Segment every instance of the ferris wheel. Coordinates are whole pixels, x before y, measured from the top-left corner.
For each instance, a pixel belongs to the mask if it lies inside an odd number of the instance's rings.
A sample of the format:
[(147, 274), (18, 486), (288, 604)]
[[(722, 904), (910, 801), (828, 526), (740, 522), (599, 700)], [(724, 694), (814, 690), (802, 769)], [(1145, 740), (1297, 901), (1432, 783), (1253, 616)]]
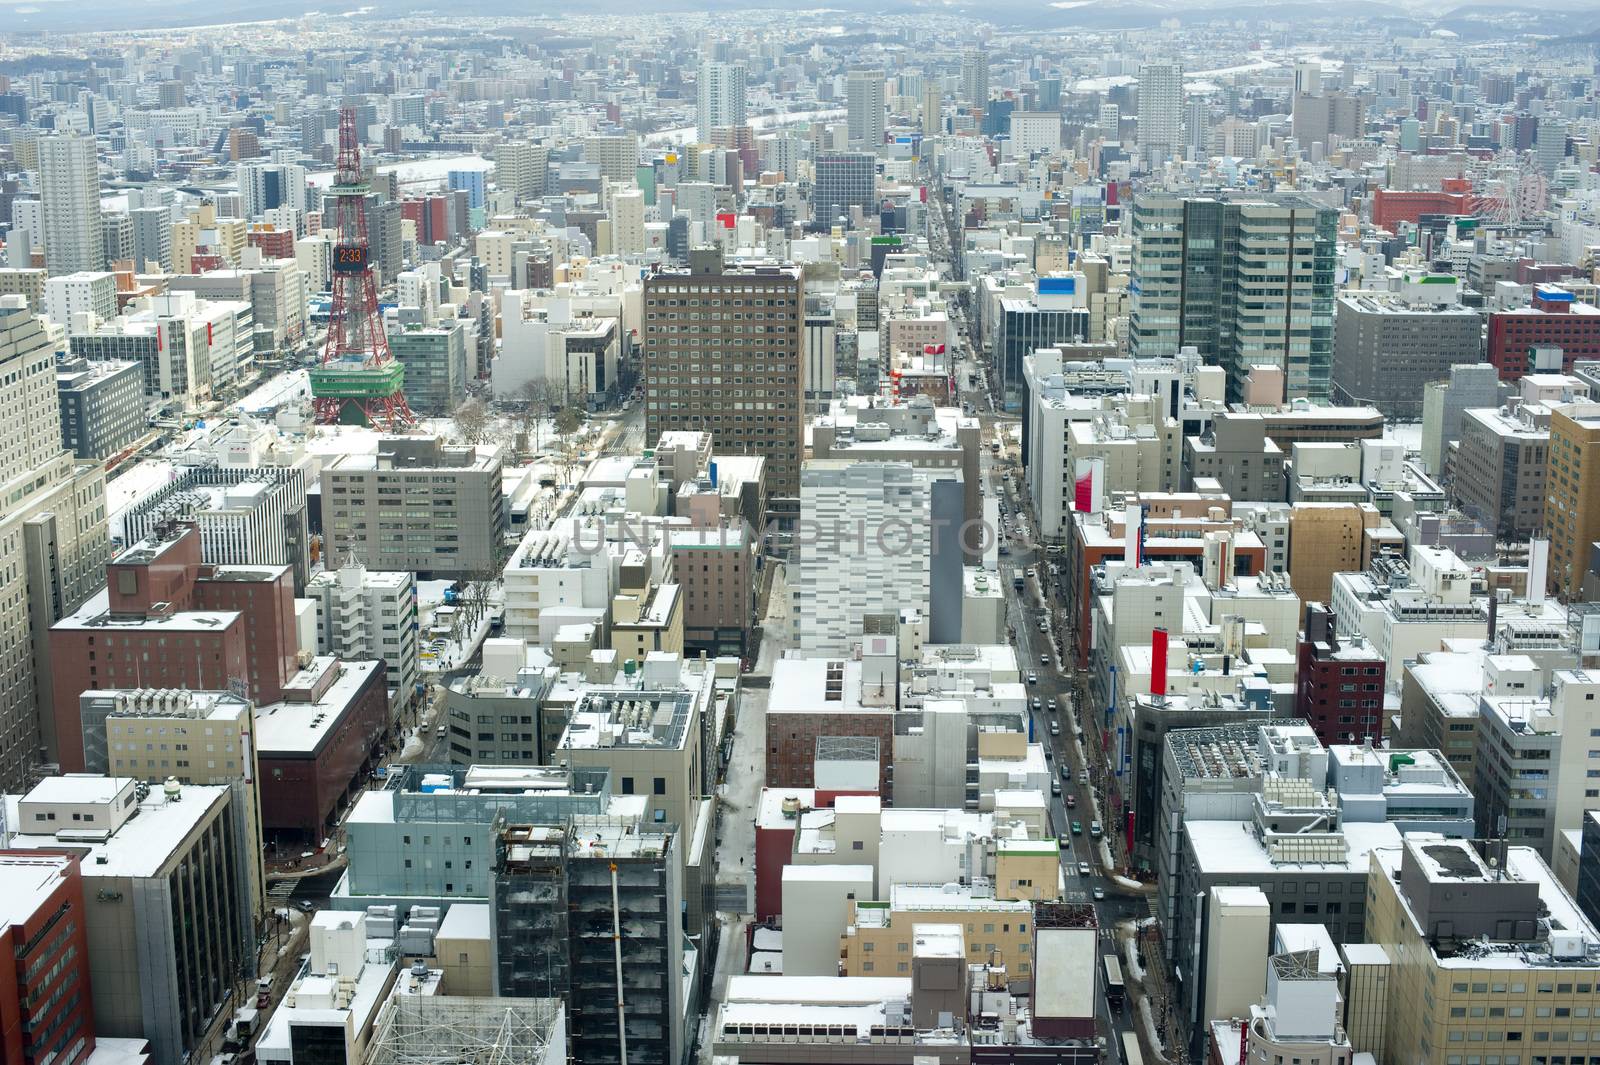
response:
[(1499, 226), (1514, 227), (1540, 218), (1549, 205), (1549, 181), (1544, 174), (1529, 166), (1511, 163), (1496, 166), (1478, 182), (1471, 202), (1473, 214)]

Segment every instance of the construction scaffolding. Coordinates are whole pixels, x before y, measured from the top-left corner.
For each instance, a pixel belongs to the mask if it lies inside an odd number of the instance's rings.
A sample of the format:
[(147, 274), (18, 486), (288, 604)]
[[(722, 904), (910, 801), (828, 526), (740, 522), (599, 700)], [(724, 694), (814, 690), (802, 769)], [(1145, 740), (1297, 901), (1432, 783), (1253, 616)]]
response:
[(392, 995), (380, 1011), (364, 1065), (565, 1065), (567, 1053), (563, 1002), (555, 998), (512, 998)]

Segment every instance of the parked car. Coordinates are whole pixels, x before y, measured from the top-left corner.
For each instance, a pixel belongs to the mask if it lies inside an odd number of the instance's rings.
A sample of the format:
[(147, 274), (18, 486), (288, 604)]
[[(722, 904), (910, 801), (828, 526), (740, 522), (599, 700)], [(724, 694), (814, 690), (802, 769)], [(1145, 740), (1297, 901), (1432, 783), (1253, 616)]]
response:
[(1098, 820), (1092, 820), (1090, 826), (1090, 837), (1098, 841), (1103, 835), (1101, 824)]

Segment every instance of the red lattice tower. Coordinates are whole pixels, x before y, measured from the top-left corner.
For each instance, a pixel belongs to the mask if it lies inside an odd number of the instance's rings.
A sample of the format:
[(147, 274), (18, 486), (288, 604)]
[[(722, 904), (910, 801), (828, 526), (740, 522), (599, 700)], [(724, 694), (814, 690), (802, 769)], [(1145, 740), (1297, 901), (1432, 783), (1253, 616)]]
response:
[(332, 295), (330, 321), (322, 364), (311, 373), (316, 424), (367, 423), (384, 432), (403, 432), (417, 423), (403, 392), (404, 366), (392, 357), (379, 310), (365, 216), (365, 200), (370, 190), (362, 175), (355, 109), (346, 107), (340, 111), (339, 150), (335, 182), (329, 193), (334, 202), (336, 240), (332, 250)]

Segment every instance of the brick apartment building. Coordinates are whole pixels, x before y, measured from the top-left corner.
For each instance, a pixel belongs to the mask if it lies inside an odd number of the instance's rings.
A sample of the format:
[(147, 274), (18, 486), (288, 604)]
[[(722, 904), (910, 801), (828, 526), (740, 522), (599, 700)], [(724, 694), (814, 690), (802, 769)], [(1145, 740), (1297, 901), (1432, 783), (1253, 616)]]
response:
[(1298, 645), (1296, 714), (1310, 724), (1324, 745), (1358, 743), (1368, 739), (1377, 746), (1383, 738), (1383, 711), (1386, 668), (1384, 657), (1369, 645), (1337, 641), (1331, 612), (1319, 602), (1306, 606), (1305, 630)]
[(1536, 348), (1559, 348), (1562, 352), (1561, 373), (1572, 373), (1574, 361), (1600, 358), (1600, 308), (1578, 301), (1571, 293), (1553, 286), (1540, 285), (1535, 288), (1530, 306), (1491, 314), (1488, 329), (1487, 360), (1498, 368), (1501, 381), (1513, 381), (1536, 369), (1531, 360), (1531, 351)]
[(862, 737), (877, 740), (879, 763), (879, 794), (888, 796), (897, 682), (893, 671), (880, 675), (880, 668), (869, 656), (865, 660), (817, 658), (781, 659), (774, 666), (766, 719), (767, 787), (816, 787), (815, 768), (819, 737)]
[(0, 984), (0, 1063), (49, 1062), (53, 1065), (77, 1065), (90, 1057), (96, 1043), (83, 882), (78, 858), (71, 854), (0, 850), (0, 897), (5, 900), (5, 912), (0, 921), (0, 957), (14, 960)]
[(201, 563), (200, 535), (192, 523), (171, 527), (130, 547), (107, 565), (108, 587), (50, 630), (56, 748), (51, 754), (65, 772), (84, 771), (79, 697), (84, 690), (116, 688), (176, 688), (237, 691), (260, 705), (282, 700), (286, 683), (297, 671), (298, 640), (294, 621), (292, 568), (288, 566), (212, 566)]

